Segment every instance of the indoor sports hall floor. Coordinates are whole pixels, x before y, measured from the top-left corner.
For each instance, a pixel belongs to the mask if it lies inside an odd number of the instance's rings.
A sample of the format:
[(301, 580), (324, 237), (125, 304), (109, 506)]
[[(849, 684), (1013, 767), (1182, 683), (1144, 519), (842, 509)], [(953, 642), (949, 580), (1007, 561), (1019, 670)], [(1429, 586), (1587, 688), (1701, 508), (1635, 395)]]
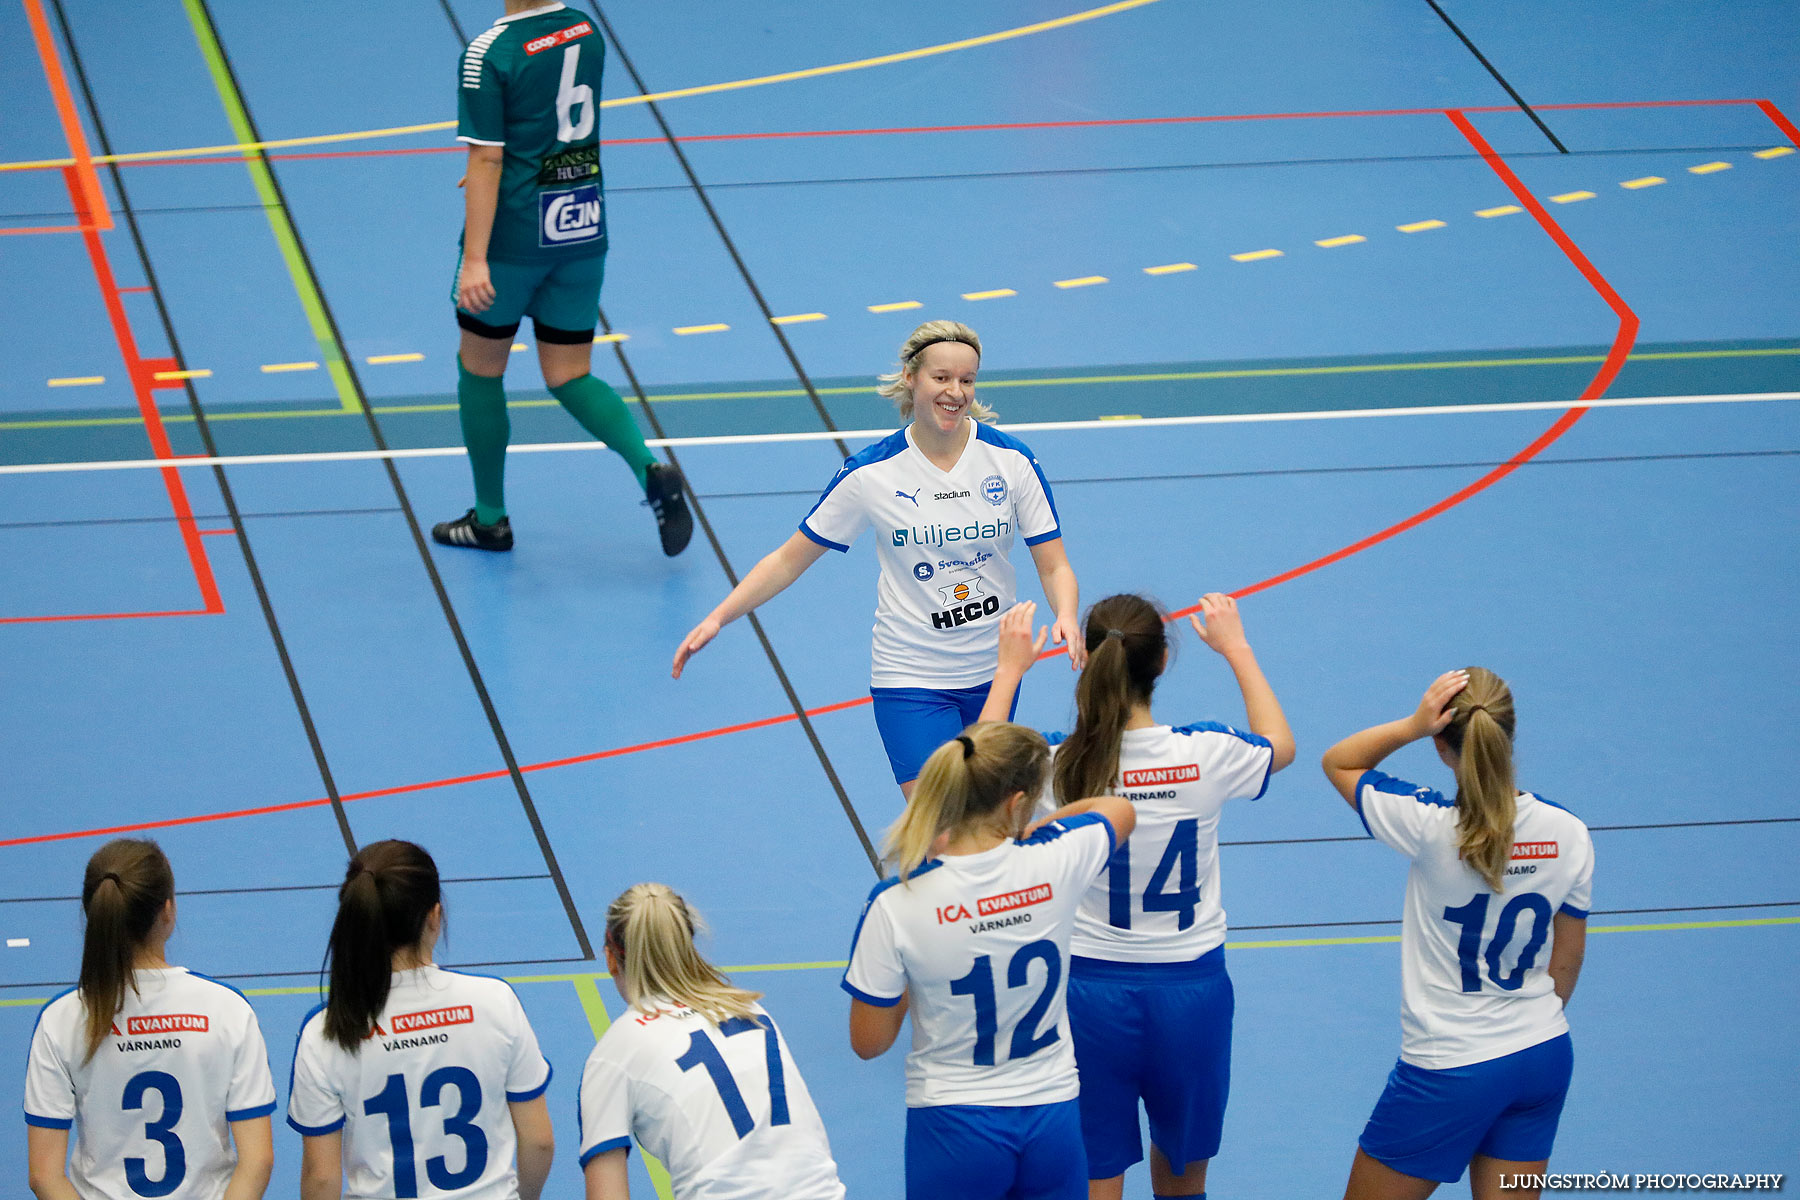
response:
[[(21, 1064), (38, 1005), (76, 972), (79, 868), (107, 835), (143, 829), (170, 852), (182, 893), (175, 959), (244, 987), (259, 1011), (282, 1092), (297, 1022), (310, 1005), (347, 844), (399, 835), (425, 843), (451, 880), (448, 961), (512, 978), (553, 1062), (560, 1156), (548, 1195), (576, 1197), (574, 1098), (583, 1058), (619, 1001), (591, 956), (608, 901), (635, 880), (666, 880), (712, 918), (711, 955), (768, 995), (822, 1111), (853, 1197), (901, 1195), (902, 1054), (865, 1065), (848, 1052), (838, 963), (875, 872), (866, 851), (900, 807), (865, 703), (874, 553), (833, 556), (670, 681), (675, 643), (805, 512), (844, 454), (893, 424), (870, 385), (918, 319), (962, 318), (987, 340), (982, 393), (1036, 450), (1053, 484), (1085, 598), (1141, 589), (1180, 609), (1208, 590), (1233, 590), (1302, 745), (1298, 764), (1224, 821), (1223, 874), (1239, 1000), (1233, 1099), (1212, 1195), (1290, 1199), (1334, 1194), (1397, 1049), (1402, 862), (1368, 840), (1313, 766), (1332, 739), (1407, 710), (1439, 670), (1481, 662), (1509, 677), (1519, 700), (1521, 778), (1590, 822), (1599, 854), (1589, 958), (1573, 1012), (1579, 1066), (1552, 1166), (1568, 1171), (1790, 1171), (1800, 1168), (1800, 805), (1793, 786), (1800, 447), (1800, 28), (1791, 6), (1391, 0), (821, 3), (610, 3), (603, 139), (613, 242), (597, 363), (686, 470), (705, 524), (685, 556), (665, 561), (625, 470), (546, 399), (527, 354), (512, 369), (515, 442), (575, 445), (511, 458), (512, 555), (441, 551), (419, 532), (467, 507), (447, 295), (460, 216), (452, 63), (499, 3), (0, 0), (0, 440), (0, 1048)], [(1173, 722), (1242, 716), (1226, 672), (1189, 636), (1157, 706)], [(1028, 679), (1020, 719), (1065, 728), (1071, 674), (1054, 658)], [(21, 1191), (24, 1137), (0, 1136), (0, 1190)], [(294, 1193), (299, 1143), (281, 1128), (274, 1196)], [(1437, 762), (1415, 747), (1394, 769), (1443, 786)]]

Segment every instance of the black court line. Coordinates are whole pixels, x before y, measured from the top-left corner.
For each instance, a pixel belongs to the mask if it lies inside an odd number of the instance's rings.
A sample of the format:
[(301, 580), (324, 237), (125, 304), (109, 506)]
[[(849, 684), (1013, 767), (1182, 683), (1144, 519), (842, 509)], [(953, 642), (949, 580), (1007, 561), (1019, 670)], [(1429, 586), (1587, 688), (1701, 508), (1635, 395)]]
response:
[[(176, 896), (244, 895), (309, 891), (335, 891), (343, 885), (339, 883), (270, 886), (214, 889), (177, 889)], [(440, 885), (471, 883), (546, 880), (551, 878), (547, 873), (449, 878), (440, 878)], [(45, 896), (0, 898), (0, 904), (66, 902), (79, 902), (80, 896)]]
[[(775, 316), (693, 169), (686, 155), (656, 103), (647, 101), (645, 106), (655, 121), (694, 193), (700, 202), (768, 326), (809, 398), (825, 429), (835, 433), (837, 428), (781, 326), (774, 322)], [(653, 94), (631, 61), (615, 31), (595, 0), (587, 0), (589, 5), (641, 95), (648, 96)], [(841, 457), (848, 458), (851, 453), (842, 438), (836, 438), (834, 442)]]
[[(744, 618), (753, 630), (798, 720), (872, 867), (881, 875), (880, 858), (859, 817), (773, 645), (756, 613), (752, 611)], [(739, 579), (698, 497), (690, 490), (689, 497), (693, 512), (732, 588), (737, 586)], [(621, 343), (613, 342), (612, 347), (646, 418), (659, 439), (665, 435), (650, 398), (646, 396)], [(610, 333), (612, 328), (602, 305), (598, 313), (603, 331)], [(680, 469), (679, 460), (672, 446), (662, 449), (673, 465)]]
[[(337, 826), (348, 853), (355, 855), (357, 844), (296, 671), (294, 667), (224, 468), (216, 464), (212, 470), (269, 632), (331, 806)], [(117, 163), (107, 164), (137, 256), (148, 284), (172, 354), (179, 365), (186, 360)], [(110, 156), (114, 151), (61, 0), (51, 2), (102, 153)], [(216, 457), (219, 453), (191, 379), (184, 384), (189, 407), (207, 455)]]
[[(401, 511), (396, 505), (388, 507), (305, 510), (275, 512), (208, 514), (195, 514), (192, 518), (196, 524), (209, 521), (226, 520), (255, 520), (294, 517), (345, 516), (389, 514)], [(179, 523), (180, 518), (169, 516), (95, 518), (22, 522), (0, 522), (0, 530)]]
[[(584, 959), (593, 960), (593, 949), (513, 751), (416, 516), (393, 458), (380, 460), (409, 528), (419, 558), (428, 576), (514, 787), (556, 888)], [(277, 199), (292, 228), (298, 252), (319, 301), (332, 336), (340, 350), (346, 343), (332, 308), (274, 168), (263, 151), (257, 150)], [(197, 0), (196, 11), (207, 23), (219, 50), (220, 62), (239, 101), (254, 141), (263, 140), (206, 0)], [(376, 447), (385, 452), (389, 447), (378, 420), (369, 403), (350, 355), (344, 354), (344, 366)]]
[(1548, 140), (1563, 154), (1569, 151), (1499, 71), (1450, 17), (1436, 0), (1425, 0), (1433, 10), (1506, 92), (1520, 109), (1533, 121)]

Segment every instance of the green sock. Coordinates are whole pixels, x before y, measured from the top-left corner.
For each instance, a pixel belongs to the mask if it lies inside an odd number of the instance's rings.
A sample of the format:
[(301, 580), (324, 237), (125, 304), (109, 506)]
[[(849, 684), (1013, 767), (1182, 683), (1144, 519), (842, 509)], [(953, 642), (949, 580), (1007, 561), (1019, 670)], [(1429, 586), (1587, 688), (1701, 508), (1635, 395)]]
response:
[(641, 488), (646, 483), (648, 466), (657, 461), (648, 449), (634, 418), (616, 391), (590, 374), (585, 374), (549, 390), (589, 433), (619, 454), (631, 468)]
[(476, 521), (490, 526), (505, 516), (504, 487), (505, 455), (511, 432), (502, 378), (475, 375), (464, 367), (458, 356), (458, 390), (459, 412), (464, 441), (468, 450), (476, 496)]

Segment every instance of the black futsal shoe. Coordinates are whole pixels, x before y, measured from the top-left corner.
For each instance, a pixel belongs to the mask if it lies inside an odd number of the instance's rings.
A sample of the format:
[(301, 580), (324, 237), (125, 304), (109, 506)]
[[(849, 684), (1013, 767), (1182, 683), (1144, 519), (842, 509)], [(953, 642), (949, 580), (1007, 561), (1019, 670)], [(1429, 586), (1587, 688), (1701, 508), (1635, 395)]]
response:
[(656, 520), (663, 551), (667, 557), (678, 555), (687, 547), (692, 536), (693, 520), (685, 499), (683, 477), (678, 468), (658, 462), (649, 465), (646, 472), (646, 502), (651, 508)]
[(434, 540), (445, 545), (491, 551), (509, 551), (514, 543), (509, 519), (503, 516), (492, 525), (482, 525), (476, 519), (476, 510), (470, 509), (461, 517), (455, 520), (434, 525), (431, 532)]

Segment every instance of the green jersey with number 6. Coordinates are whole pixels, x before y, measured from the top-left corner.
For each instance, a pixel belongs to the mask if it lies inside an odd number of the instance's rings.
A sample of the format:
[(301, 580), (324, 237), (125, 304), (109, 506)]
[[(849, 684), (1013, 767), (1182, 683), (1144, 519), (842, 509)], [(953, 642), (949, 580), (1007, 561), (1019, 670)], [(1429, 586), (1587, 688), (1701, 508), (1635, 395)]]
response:
[(607, 246), (598, 134), (599, 97), (605, 42), (592, 21), (558, 2), (503, 17), (467, 46), (460, 63), (458, 139), (471, 144), (504, 147), (503, 167), (488, 258), (493, 261), (530, 263), (603, 254)]

